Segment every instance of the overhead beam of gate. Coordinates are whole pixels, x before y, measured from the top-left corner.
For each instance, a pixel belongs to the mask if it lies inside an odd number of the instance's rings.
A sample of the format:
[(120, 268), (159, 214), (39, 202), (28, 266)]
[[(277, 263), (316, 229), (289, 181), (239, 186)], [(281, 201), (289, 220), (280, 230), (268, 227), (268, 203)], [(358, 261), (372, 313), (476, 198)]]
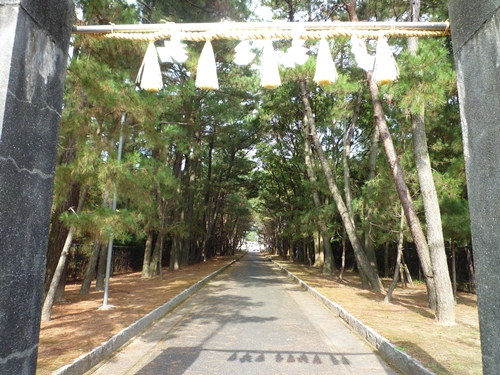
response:
[(245, 40), (250, 39), (289, 39), (295, 37), (303, 39), (314, 39), (355, 36), (362, 38), (377, 38), (381, 35), (399, 37), (428, 37), (450, 35), (450, 22), (292, 22), (259, 22), (255, 23), (249, 22), (222, 22), (220, 23), (192, 23), (180, 24), (176, 23), (115, 25), (73, 26), (73, 34), (93, 34), (98, 37), (113, 39), (148, 40), (159, 40), (168, 38), (173, 34), (177, 34), (183, 40), (199, 41), (219, 39)]

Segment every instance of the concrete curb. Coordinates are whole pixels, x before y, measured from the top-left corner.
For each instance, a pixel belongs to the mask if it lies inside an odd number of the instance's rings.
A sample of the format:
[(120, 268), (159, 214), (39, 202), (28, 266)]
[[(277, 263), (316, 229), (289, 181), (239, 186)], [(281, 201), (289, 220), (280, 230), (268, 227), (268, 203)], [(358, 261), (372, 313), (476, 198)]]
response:
[(273, 260), (269, 257), (266, 257), (273, 263), (279, 267), (282, 272), (286, 273), (289, 277), (312, 295), (316, 299), (322, 303), (337, 316), (346, 322), (350, 327), (370, 344), (378, 350), (382, 358), (401, 372), (406, 375), (436, 375), (427, 369), (419, 362), (407, 354), (397, 349), (395, 345), (385, 338), (347, 312), (344, 308), (329, 299), (318, 292), (278, 263)]
[(118, 333), (110, 339), (94, 349), (90, 352), (79, 357), (72, 363), (62, 367), (52, 373), (52, 375), (81, 375), (88, 371), (116, 351), (131, 339), (136, 336), (183, 302), (192, 295), (202, 288), (205, 284), (234, 263), (241, 259), (246, 253), (207, 276), (179, 294), (163, 305), (157, 308), (134, 323)]

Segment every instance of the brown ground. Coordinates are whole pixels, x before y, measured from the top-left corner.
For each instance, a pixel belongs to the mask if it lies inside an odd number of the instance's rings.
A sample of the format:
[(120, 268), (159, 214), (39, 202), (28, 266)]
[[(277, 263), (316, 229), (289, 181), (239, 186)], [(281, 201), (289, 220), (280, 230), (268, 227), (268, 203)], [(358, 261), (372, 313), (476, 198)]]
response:
[[(443, 327), (434, 323), (433, 314), (426, 306), (425, 285), (420, 284), (414, 289), (396, 289), (392, 304), (381, 303), (383, 296), (361, 289), (359, 277), (352, 273), (347, 273), (342, 283), (338, 282), (336, 277), (323, 277), (320, 270), (289, 262), (278, 261), (284, 266), (317, 290), (345, 308), (353, 315), (422, 363), (437, 374), (482, 374), (478, 320), (475, 295), (459, 293), (456, 309), (457, 323), (454, 327)], [(171, 272), (164, 271), (164, 279), (141, 280), (140, 273), (117, 276), (111, 278), (108, 303), (117, 307), (108, 311), (96, 310), (102, 304), (103, 292), (92, 292), (87, 296), (78, 295), (79, 285), (67, 285), (66, 297), (71, 303), (54, 305), (52, 320), (42, 324), (41, 331), (37, 375), (47, 375), (89, 351), (196, 282), (229, 262), (233, 257), (219, 257), (202, 264), (186, 267), (179, 271)], [(389, 286), (390, 280), (383, 280), (385, 285)]]

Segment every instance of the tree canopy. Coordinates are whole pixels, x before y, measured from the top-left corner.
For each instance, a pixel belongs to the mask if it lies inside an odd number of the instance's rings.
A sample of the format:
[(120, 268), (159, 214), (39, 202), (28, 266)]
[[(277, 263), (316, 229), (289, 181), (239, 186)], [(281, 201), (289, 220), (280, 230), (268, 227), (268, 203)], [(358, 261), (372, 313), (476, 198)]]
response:
[[(388, 163), (379, 144), (367, 74), (356, 62), (350, 38), (342, 37), (327, 42), (340, 77), (335, 83), (321, 87), (313, 81), (318, 41), (307, 41), (308, 61), (293, 68), (280, 67), (281, 85), (274, 89), (260, 87), (259, 59), (245, 67), (233, 62), (237, 41), (213, 40), (220, 89), (211, 91), (197, 88), (195, 82), (203, 42), (185, 42), (189, 58), (184, 63), (168, 62), (161, 64), (162, 89), (158, 93), (140, 90), (135, 80), (148, 43), (141, 42), (105, 40), (82, 34), (73, 36), (67, 76), (60, 138), (47, 271), (48, 285), (61, 249), (61, 240), (72, 224), (76, 229), (75, 241), (83, 245), (89, 257), (105, 245), (111, 232), (120, 244), (140, 244), (144, 277), (154, 277), (165, 264), (172, 270), (221, 254), (232, 254), (245, 242), (248, 233), (256, 230), (261, 246), (272, 253), (320, 266), (330, 250), (332, 267), (356, 267), (368, 277), (372, 266), (376, 276), (387, 246), (394, 258), (400, 230), (403, 234), (413, 260), (412, 236), (406, 227), (400, 228), (400, 202)], [(410, 53), (403, 38), (389, 38), (389, 44), (399, 66), (400, 79), (380, 87), (379, 98), (390, 134), (421, 224), (426, 223), (413, 153), (411, 116), (425, 106), (425, 128), (431, 166), (441, 210), (444, 238), (466, 246), (470, 244), (467, 197), (456, 84), (449, 37), (420, 39), (417, 53)], [(76, 24), (116, 24), (245, 21), (259, 18), (254, 5), (268, 7), (277, 21), (346, 21), (353, 17), (349, 2), (316, 0), (208, 1), (175, 1), (76, 0)], [(407, 1), (351, 1), (359, 21), (409, 21), (410, 14)], [(420, 19), (440, 22), (447, 18), (447, 2), (438, 0), (421, 4)], [(318, 151), (322, 151), (348, 213), (345, 217), (332, 191)], [(79, 191), (88, 190), (81, 212), (76, 216), (70, 208), (77, 206)], [(274, 40), (273, 49), (284, 53), (291, 47), (290, 40)], [(368, 53), (374, 55), (377, 41), (365, 40)], [(311, 130), (305, 125), (312, 120), (319, 143), (313, 142)], [(120, 136), (123, 140), (123, 156), (119, 161), (118, 152)], [(117, 197), (117, 211), (111, 209), (114, 191)], [(356, 240), (363, 246), (362, 254), (357, 254)], [(326, 252), (321, 244), (327, 241), (332, 248)], [(352, 234), (345, 225), (352, 221)], [(419, 273), (417, 261), (412, 271)], [(366, 253), (367, 265), (361, 265)]]

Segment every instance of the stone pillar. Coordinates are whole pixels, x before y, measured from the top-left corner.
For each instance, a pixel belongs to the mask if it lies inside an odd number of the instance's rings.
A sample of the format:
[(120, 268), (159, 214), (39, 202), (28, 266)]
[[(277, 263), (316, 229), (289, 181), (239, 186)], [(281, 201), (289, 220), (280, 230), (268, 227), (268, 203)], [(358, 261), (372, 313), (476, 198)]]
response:
[(472, 237), (477, 286), (483, 365), (483, 374), (500, 374), (500, 47), (500, 0), (484, 1), (450, 0), (449, 5), (452, 39), (456, 65), (466, 166)]
[(36, 374), (36, 366), (44, 276), (59, 126), (61, 115), (63, 89), (74, 10), (73, 0), (0, 0), (0, 375)]

